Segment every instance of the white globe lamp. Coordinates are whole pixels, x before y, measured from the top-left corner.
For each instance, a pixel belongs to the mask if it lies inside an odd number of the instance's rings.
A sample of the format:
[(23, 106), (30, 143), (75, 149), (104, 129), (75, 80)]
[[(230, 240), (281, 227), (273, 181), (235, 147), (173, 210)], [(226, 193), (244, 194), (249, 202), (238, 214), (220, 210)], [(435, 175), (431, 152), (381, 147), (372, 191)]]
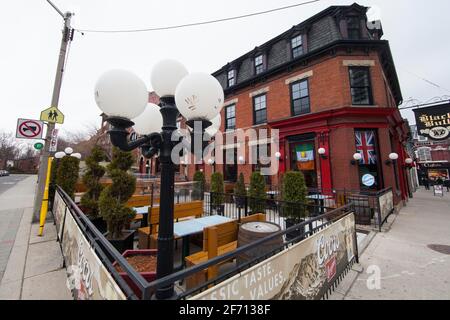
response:
[(397, 153), (390, 153), (389, 155), (389, 159), (395, 161), (393, 160), (397, 160), (399, 156), (398, 155)]
[(163, 125), (163, 120), (162, 116), (160, 112), (160, 107), (157, 105), (152, 103), (148, 103), (143, 112), (137, 117), (132, 119), (134, 123), (134, 131), (140, 135), (146, 135), (155, 132), (160, 133)]
[(353, 158), (355, 161), (358, 161), (362, 159), (362, 155), (359, 153), (354, 153)]
[(188, 120), (211, 120), (219, 114), (223, 106), (223, 101), (224, 97), (222, 89), (218, 90), (220, 85), (214, 77), (206, 73), (192, 73), (181, 80), (176, 89), (175, 94), (175, 102), (180, 113)]
[(54, 156), (56, 159), (60, 159), (64, 157), (66, 154), (65, 152), (59, 151), (61, 152), (56, 152)]
[(64, 154), (71, 155), (73, 153), (73, 149), (70, 147), (66, 147), (64, 151), (66, 153)]
[(144, 111), (148, 101), (148, 92), (145, 83), (133, 73), (125, 70), (111, 70), (104, 73), (98, 80), (95, 87), (95, 100), (99, 108), (108, 116), (122, 117), (124, 118), (131, 119), (136, 117)]
[(174, 96), (177, 86), (183, 78), (188, 75), (188, 71), (184, 65), (179, 62), (175, 60), (170, 59), (166, 59), (159, 62), (153, 67), (151, 74), (151, 84), (154, 90), (158, 95), (160, 97)]

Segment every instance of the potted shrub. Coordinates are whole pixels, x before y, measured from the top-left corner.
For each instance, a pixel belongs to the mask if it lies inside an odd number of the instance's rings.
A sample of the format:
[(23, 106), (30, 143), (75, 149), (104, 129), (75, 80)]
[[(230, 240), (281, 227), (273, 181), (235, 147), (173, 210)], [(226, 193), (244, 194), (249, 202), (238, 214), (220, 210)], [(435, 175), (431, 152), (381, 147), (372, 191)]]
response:
[(248, 191), (249, 197), (248, 201), (251, 213), (261, 213), (265, 212), (267, 196), (266, 194), (264, 177), (257, 171), (252, 173), (250, 180), (249, 193)]
[[(307, 205), (307, 189), (303, 173), (300, 171), (289, 171), (284, 174), (282, 182), (282, 198), (283, 202), (281, 206), (281, 215), (285, 217), (286, 227), (287, 228), (300, 223), (303, 222), (308, 213), (306, 203)], [(302, 230), (298, 229), (286, 234), (287, 241), (288, 240), (301, 236), (304, 232), (304, 227)]]
[(216, 211), (217, 214), (222, 215), (224, 214), (224, 185), (223, 176), (220, 172), (216, 172), (211, 175), (211, 204), (212, 208)]
[(243, 173), (241, 172), (236, 183), (234, 190), (234, 199), (237, 207), (240, 208), (244, 208), (245, 206), (245, 197), (247, 196), (247, 192), (245, 186)]
[(204, 190), (206, 182), (204, 173), (201, 171), (196, 171), (193, 177), (193, 181), (194, 181), (192, 196), (193, 200), (203, 200), (204, 198)]
[(99, 199), (99, 214), (107, 222), (107, 230), (106, 237), (113, 245), (121, 253), (128, 249), (133, 249), (133, 241), (134, 231), (130, 230), (124, 230), (125, 228), (135, 216), (135, 211), (131, 208), (124, 206), (129, 198), (134, 194), (136, 186), (136, 178), (127, 172), (131, 167), (133, 163), (133, 158), (131, 152), (126, 152), (122, 151), (117, 148), (113, 148), (113, 155), (112, 160), (107, 167), (107, 171), (113, 183), (104, 188), (101, 193)]
[(59, 160), (59, 164), (56, 170), (56, 184), (60, 186), (68, 195), (70, 198), (74, 199), (75, 186), (78, 179), (79, 169), (79, 159), (71, 156), (65, 156)]
[(82, 181), (87, 190), (83, 195), (80, 202), (82, 210), (92, 222), (102, 233), (106, 232), (107, 227), (105, 222), (99, 214), (99, 210), (98, 201), (101, 193), (104, 187), (100, 182), (100, 179), (104, 176), (106, 169), (98, 163), (105, 159), (105, 154), (101, 147), (96, 145), (91, 151), (91, 154), (87, 157), (85, 161), (87, 168), (82, 178)]
[[(142, 275), (143, 278), (150, 282), (156, 280), (157, 254), (157, 249), (144, 249), (140, 250), (126, 250), (122, 255), (133, 268)], [(127, 283), (136, 295), (140, 298), (142, 297), (142, 292), (131, 279), (127, 273), (123, 271), (119, 264), (114, 261), (113, 265), (119, 273), (119, 274)]]

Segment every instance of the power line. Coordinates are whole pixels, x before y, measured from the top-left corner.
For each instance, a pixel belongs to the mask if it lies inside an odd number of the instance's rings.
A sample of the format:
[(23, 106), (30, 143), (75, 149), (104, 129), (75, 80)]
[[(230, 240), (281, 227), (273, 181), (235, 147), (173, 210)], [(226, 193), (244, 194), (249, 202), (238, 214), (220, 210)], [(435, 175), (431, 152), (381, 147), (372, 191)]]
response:
[(321, 1), (322, 0), (312, 0), (310, 1), (304, 2), (291, 5), (258, 12), (242, 15), (212, 20), (190, 23), (178, 25), (159, 27), (152, 27), (139, 29), (117, 30), (104, 30), (82, 29), (76, 29), (76, 31), (84, 33), (124, 33), (145, 32), (158, 31), (176, 29), (195, 26), (204, 25), (234, 20), (246, 18), (254, 16), (261, 15), (293, 8), (314, 3)]
[(427, 103), (419, 104), (407, 107), (400, 107), (397, 109), (401, 110), (417, 108), (427, 106), (435, 105), (443, 103), (450, 103), (450, 99), (446, 99), (448, 100), (443, 100)]
[(434, 82), (431, 81), (414, 73), (410, 71), (405, 69), (406, 68), (400, 68), (407, 72), (421, 80), (437, 88), (444, 90), (448, 92), (450, 92), (450, 90), (439, 85)]

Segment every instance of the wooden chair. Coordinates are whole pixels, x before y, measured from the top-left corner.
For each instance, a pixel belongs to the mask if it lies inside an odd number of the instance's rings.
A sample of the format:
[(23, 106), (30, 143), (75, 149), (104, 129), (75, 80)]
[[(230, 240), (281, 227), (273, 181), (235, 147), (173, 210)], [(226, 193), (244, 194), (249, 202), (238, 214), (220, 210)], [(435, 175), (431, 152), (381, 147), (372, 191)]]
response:
[[(193, 254), (185, 258), (186, 264), (187, 267), (197, 265), (215, 257), (236, 250), (237, 246), (239, 224), (237, 219), (232, 221), (205, 228), (203, 232), (203, 250)], [(218, 265), (216, 265), (190, 276), (186, 280), (186, 285), (188, 289), (198, 286), (201, 283), (216, 277), (218, 272)], [(266, 214), (258, 213), (242, 218), (241, 219), (241, 223), (261, 221), (266, 221)]]

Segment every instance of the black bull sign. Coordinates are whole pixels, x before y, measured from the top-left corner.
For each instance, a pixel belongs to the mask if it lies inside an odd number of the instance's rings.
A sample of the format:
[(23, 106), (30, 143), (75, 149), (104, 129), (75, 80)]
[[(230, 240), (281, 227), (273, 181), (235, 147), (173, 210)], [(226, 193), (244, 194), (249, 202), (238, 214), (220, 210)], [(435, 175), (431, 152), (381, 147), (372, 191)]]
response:
[(446, 139), (450, 137), (450, 103), (424, 108), (416, 109), (413, 110), (415, 114), (416, 121), (418, 134), (422, 136), (425, 136), (433, 140), (442, 140)]

